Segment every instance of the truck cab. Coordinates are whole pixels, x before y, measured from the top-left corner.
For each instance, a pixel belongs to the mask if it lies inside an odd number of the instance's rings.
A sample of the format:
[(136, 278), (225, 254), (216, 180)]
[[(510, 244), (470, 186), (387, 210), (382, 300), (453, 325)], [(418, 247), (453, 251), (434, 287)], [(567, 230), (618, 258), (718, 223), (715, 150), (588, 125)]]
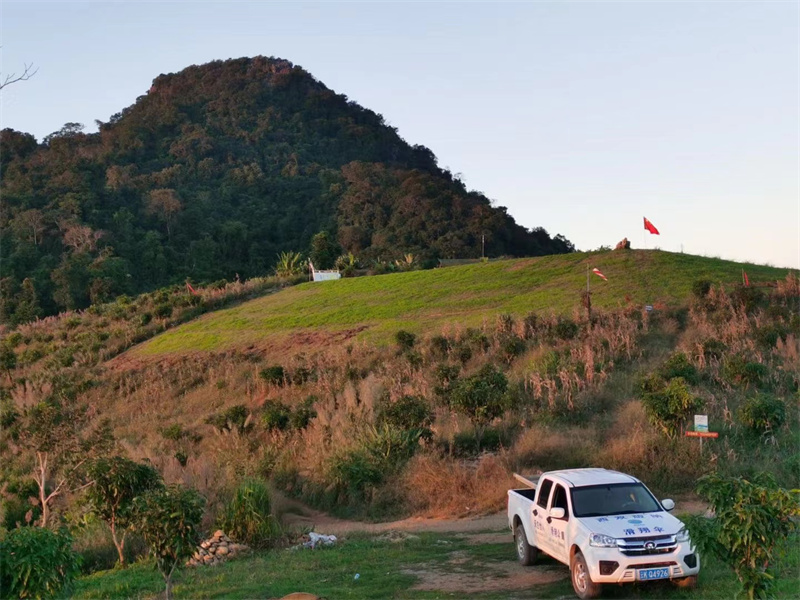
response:
[(533, 564), (541, 551), (570, 567), (573, 587), (580, 599), (598, 597), (604, 584), (669, 579), (682, 586), (694, 586), (700, 566), (699, 558), (681, 521), (668, 513), (675, 507), (671, 500), (658, 501), (642, 482), (630, 475), (603, 469), (573, 469), (545, 473), (536, 478), (517, 477), (527, 487), (508, 491), (508, 511), (509, 525), (514, 535), (518, 560), (524, 565)]

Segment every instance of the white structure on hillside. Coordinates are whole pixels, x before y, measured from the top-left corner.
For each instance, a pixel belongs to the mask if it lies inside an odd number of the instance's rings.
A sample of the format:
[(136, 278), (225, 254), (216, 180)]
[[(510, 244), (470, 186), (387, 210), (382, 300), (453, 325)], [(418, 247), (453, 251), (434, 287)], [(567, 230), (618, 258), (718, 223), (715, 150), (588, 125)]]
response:
[(313, 282), (322, 281), (337, 280), (341, 278), (341, 273), (337, 270), (317, 270), (313, 267), (313, 263), (309, 260), (309, 267)]

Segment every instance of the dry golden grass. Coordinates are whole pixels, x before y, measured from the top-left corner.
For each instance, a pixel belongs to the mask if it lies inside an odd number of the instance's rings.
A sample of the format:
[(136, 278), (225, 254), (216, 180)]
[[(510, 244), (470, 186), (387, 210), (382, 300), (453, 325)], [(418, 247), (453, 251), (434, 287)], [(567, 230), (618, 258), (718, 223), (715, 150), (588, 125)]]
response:
[(501, 510), (505, 504), (508, 489), (513, 487), (513, 476), (500, 456), (484, 455), (475, 461), (467, 462), (432, 454), (423, 454), (415, 457), (408, 465), (401, 480), (397, 483), (402, 489), (407, 490), (407, 502), (414, 513), (429, 517), (451, 517), (486, 514)]

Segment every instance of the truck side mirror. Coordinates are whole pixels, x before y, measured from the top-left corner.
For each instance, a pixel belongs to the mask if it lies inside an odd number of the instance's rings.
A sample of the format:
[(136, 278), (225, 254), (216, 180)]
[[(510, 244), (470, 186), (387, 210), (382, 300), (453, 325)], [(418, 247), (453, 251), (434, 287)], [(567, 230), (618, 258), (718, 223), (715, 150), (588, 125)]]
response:
[(564, 519), (566, 512), (564, 508), (560, 507), (555, 507), (550, 509), (549, 516), (554, 519)]
[(660, 502), (666, 511), (670, 511), (674, 509), (675, 505), (674, 501), (671, 499), (665, 499)]

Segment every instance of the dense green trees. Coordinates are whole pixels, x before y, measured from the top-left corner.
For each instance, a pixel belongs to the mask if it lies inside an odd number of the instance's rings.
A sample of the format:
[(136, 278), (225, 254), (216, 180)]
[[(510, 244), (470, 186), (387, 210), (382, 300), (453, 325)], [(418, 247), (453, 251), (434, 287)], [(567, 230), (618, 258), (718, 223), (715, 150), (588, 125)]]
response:
[[(571, 251), (571, 243), (539, 229), (528, 231), (479, 193), (466, 191), (462, 183), (438, 167), (434, 155), (425, 147), (408, 145), (382, 117), (331, 91), (305, 71), (284, 60), (258, 57), (210, 63), (156, 78), (149, 92), (104, 124), (96, 134), (84, 134), (82, 124), (69, 123), (37, 144), (31, 135), (5, 129), (0, 137), (1, 164), (0, 251), (2, 258), (0, 320), (13, 324), (62, 310), (191, 278), (196, 281), (252, 276), (270, 271), (281, 251), (324, 252), (323, 269), (344, 251), (364, 260), (392, 261), (410, 253), (421, 259), (480, 256), (480, 236), (484, 235), (488, 254), (531, 255)], [(328, 248), (311, 248), (312, 236), (327, 231)]]

